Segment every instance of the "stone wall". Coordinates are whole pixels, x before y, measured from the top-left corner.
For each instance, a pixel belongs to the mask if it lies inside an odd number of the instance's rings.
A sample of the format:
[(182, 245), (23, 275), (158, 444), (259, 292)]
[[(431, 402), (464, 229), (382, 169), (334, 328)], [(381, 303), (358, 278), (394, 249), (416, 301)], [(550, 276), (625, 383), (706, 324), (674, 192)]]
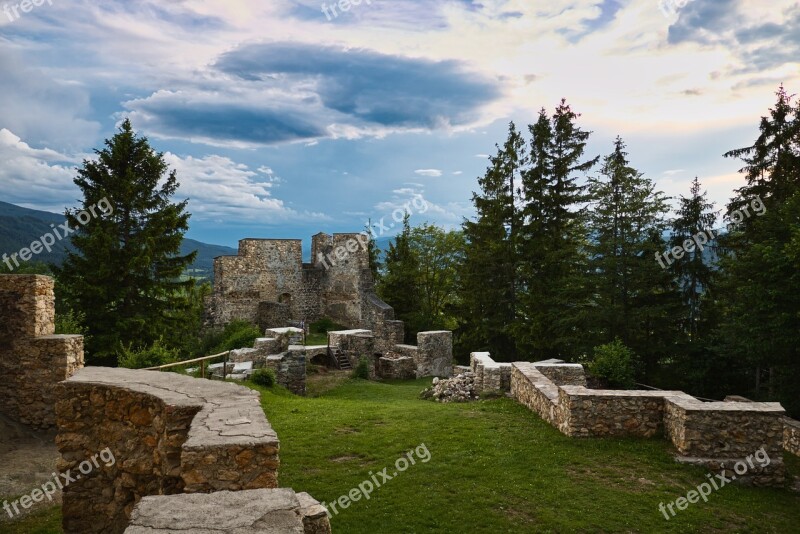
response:
[(429, 332), (420, 332), (417, 336), (417, 378), (433, 376), (440, 377), (448, 377), (452, 376), (453, 353), (452, 331), (431, 331)]
[(476, 352), (470, 354), (470, 369), (475, 374), (474, 383), (476, 392), (480, 393), (486, 391), (510, 391), (511, 385), (511, 374), (512, 368), (510, 363), (499, 363), (494, 361), (488, 352)]
[(59, 464), (59, 471), (76, 473), (81, 463), (108, 447), (115, 461), (110, 467), (102, 465), (86, 476), (65, 487), (63, 494), (63, 526), (66, 533), (124, 532), (134, 505), (144, 496), (184, 493), (203, 493), (277, 487), (279, 441), (265, 417), (256, 392), (234, 384), (192, 378), (172, 373), (108, 368), (85, 368), (55, 388), (58, 398), (56, 409), (59, 431), (56, 442), (62, 457)]
[[(637, 391), (593, 390), (581, 385), (558, 385), (550, 377), (566, 382), (581, 383), (581, 379), (575, 367), (569, 364), (516, 362), (512, 365), (511, 392), (516, 399), (568, 436), (579, 437), (633, 436), (650, 437), (662, 433), (675, 445), (679, 461), (702, 465), (713, 471), (730, 473), (734, 466), (761, 451), (770, 458), (769, 465), (750, 467), (745, 474), (738, 474), (737, 482), (778, 486), (783, 484), (785, 472), (782, 457), (786, 431), (783, 408), (777, 403), (705, 402), (679, 391)], [(489, 355), (479, 354), (484, 366)]]
[(306, 391), (306, 354), (304, 347), (292, 345), (287, 352), (277, 355), (270, 355), (266, 357), (264, 367), (275, 370), (277, 383), (297, 395), (305, 395)]
[(330, 534), (331, 530), (325, 509), (307, 493), (296, 494), (291, 488), (262, 489), (233, 492), (218, 492), (211, 494), (184, 494), (156, 497), (144, 497), (134, 509), (129, 527), (125, 530), (125, 534), (142, 534), (186, 532), (233, 534), (267, 532), (290, 534)]
[(416, 378), (416, 364), (413, 358), (407, 356), (387, 355), (379, 358), (377, 373), (378, 377), (384, 379), (391, 379), (412, 380)]
[(55, 385), (71, 376), (83, 366), (83, 337), (76, 335), (54, 335), (55, 308), (54, 283), (51, 277), (32, 275), (0, 275), (0, 374), (3, 378), (0, 382), (0, 411), (15, 421), (37, 429), (49, 429), (55, 426)]
[(784, 433), (783, 442), (784, 450), (799, 457), (800, 455), (800, 422), (786, 417), (784, 420)]

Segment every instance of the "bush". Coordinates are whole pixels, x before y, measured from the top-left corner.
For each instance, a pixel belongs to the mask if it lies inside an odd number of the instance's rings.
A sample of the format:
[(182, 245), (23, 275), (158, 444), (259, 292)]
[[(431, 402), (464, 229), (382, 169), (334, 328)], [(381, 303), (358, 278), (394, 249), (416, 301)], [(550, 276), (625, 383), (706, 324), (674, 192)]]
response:
[(217, 329), (206, 332), (201, 345), (205, 356), (243, 348), (252, 348), (256, 339), (264, 335), (257, 326), (249, 322), (240, 320), (235, 320), (228, 324), (222, 330)]
[(594, 348), (594, 358), (589, 364), (589, 370), (591, 374), (606, 381), (609, 386), (626, 389), (632, 389), (635, 384), (635, 374), (637, 366), (637, 356), (617, 338), (611, 343), (599, 346)]
[(370, 370), (369, 362), (367, 358), (362, 357), (359, 361), (356, 367), (353, 371), (353, 378), (358, 378), (366, 380), (369, 380)]
[(253, 372), (250, 377), (251, 381), (256, 384), (262, 386), (270, 388), (274, 386), (277, 382), (275, 371), (272, 369), (258, 369)]
[(128, 348), (123, 347), (118, 355), (118, 363), (120, 367), (132, 369), (139, 369), (169, 364), (179, 361), (179, 354), (177, 350), (164, 347), (163, 340), (159, 339), (149, 347), (133, 350), (130, 345)]
[(69, 308), (65, 313), (56, 313), (55, 320), (55, 334), (74, 335), (82, 335), (87, 336), (88, 330), (85, 325), (86, 317), (85, 313), (81, 312), (76, 312)]
[(309, 333), (314, 334), (326, 334), (330, 331), (334, 331), (344, 329), (346, 328), (340, 325), (339, 325), (329, 318), (324, 318), (309, 324)]

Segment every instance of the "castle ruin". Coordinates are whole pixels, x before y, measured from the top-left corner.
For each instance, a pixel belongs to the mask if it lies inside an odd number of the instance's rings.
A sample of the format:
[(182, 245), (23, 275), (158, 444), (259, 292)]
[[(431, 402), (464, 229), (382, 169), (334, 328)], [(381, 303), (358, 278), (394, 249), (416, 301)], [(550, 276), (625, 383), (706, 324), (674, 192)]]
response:
[(222, 256), (215, 259), (214, 270), (214, 291), (206, 301), (207, 324), (214, 326), (225, 325), (234, 320), (246, 320), (258, 325), (261, 330), (303, 322), (312, 322), (326, 317), (350, 329), (365, 329), (373, 331), (379, 340), (378, 345), (386, 350), (403, 341), (403, 322), (394, 320), (394, 311), (375, 294), (373, 278), (369, 267), (368, 236), (363, 233), (339, 233), (331, 235), (320, 233), (312, 237), (311, 263), (303, 263), (301, 239), (240, 239), (238, 256)]

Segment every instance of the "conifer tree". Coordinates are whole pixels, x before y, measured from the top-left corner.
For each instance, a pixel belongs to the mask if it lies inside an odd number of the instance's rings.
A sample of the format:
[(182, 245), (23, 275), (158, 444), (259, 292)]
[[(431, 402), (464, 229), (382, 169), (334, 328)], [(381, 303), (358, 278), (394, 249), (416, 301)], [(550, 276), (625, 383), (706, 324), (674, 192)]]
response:
[(751, 380), (753, 396), (783, 401), (796, 411), (800, 410), (800, 402), (796, 394), (796, 382), (800, 369), (800, 280), (797, 258), (797, 239), (800, 216), (800, 105), (792, 106), (793, 97), (781, 86), (777, 93), (777, 102), (766, 117), (761, 119), (759, 136), (752, 146), (730, 151), (724, 155), (742, 160), (745, 166), (740, 171), (745, 177), (747, 184), (739, 189), (727, 207), (728, 233), (723, 241), (725, 255), (721, 260), (724, 276), (720, 284), (724, 301), (724, 314), (720, 337), (726, 344), (727, 349), (745, 368)]
[(594, 297), (590, 315), (590, 330), (595, 337), (593, 344), (599, 345), (619, 339), (636, 353), (652, 369), (665, 354), (674, 336), (678, 301), (671, 274), (653, 258), (667, 246), (662, 236), (667, 226), (666, 217), (668, 207), (665, 195), (656, 189), (655, 183), (630, 165), (624, 142), (618, 137), (615, 142), (613, 152), (604, 158), (599, 177), (591, 177), (589, 189), (592, 199), (590, 217), (591, 235), (589, 248)]
[[(97, 159), (85, 160), (74, 181), (83, 193), (82, 206), (65, 213), (70, 226), (79, 230), (71, 237), (75, 251), (70, 252), (61, 268), (54, 270), (69, 306), (85, 315), (90, 337), (88, 352), (96, 363), (116, 364), (116, 354), (123, 348), (148, 346), (169, 333), (189, 306), (187, 289), (193, 286), (193, 280), (180, 280), (184, 270), (194, 259), (196, 253), (180, 256), (180, 247), (188, 227), (187, 200), (175, 204), (171, 200), (179, 185), (175, 171), (169, 171), (162, 154), (155, 152), (146, 138), (135, 135), (129, 120), (125, 120), (116, 135), (106, 141), (104, 150), (96, 150)], [(109, 209), (86, 222), (84, 213), (108, 203)]]
[(523, 171), (528, 161), (524, 139), (512, 121), (509, 127), (508, 138), (502, 147), (498, 145), (496, 155), (490, 158), (490, 165), (484, 176), (478, 179), (481, 191), (474, 193), (472, 198), (477, 214), (476, 220), (464, 221), (463, 228), (466, 245), (460, 279), (460, 299), (462, 324), (458, 330), (458, 345), (464, 353), (481, 350), (490, 351), (497, 361), (512, 361), (518, 357), (512, 330), (516, 318), (518, 302), (518, 275), (519, 257), (516, 244), (521, 225), (521, 211), (518, 205)]
[(587, 272), (586, 240), (587, 236), (585, 205), (587, 201), (586, 186), (579, 181), (596, 163), (599, 158), (584, 159), (585, 147), (590, 134), (576, 125), (578, 116), (563, 99), (550, 119), (545, 110), (541, 110), (537, 122), (529, 128), (531, 134), (530, 165), (523, 174), (524, 218), (517, 246), (522, 258), (520, 284), (524, 291), (520, 299), (518, 316), (514, 328), (527, 358), (575, 358), (582, 347), (581, 338), (585, 328), (586, 310), (590, 293)]

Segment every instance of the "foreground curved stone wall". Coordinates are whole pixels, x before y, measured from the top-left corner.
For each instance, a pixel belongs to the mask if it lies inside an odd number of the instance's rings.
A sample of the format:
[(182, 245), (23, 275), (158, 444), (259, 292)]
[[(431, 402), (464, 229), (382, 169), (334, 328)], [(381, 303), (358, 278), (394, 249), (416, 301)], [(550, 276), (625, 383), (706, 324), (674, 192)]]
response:
[[(134, 506), (145, 496), (232, 491), (277, 487), (279, 440), (264, 415), (257, 392), (231, 383), (198, 379), (171, 373), (103, 368), (85, 368), (58, 386), (56, 410), (59, 429), (57, 444), (62, 456), (58, 470), (76, 479), (63, 489), (63, 525), (65, 533), (121, 533), (127, 527)], [(114, 461), (102, 463), (85, 472), (86, 462), (103, 450), (108, 450), (104, 459), (113, 455)]]

